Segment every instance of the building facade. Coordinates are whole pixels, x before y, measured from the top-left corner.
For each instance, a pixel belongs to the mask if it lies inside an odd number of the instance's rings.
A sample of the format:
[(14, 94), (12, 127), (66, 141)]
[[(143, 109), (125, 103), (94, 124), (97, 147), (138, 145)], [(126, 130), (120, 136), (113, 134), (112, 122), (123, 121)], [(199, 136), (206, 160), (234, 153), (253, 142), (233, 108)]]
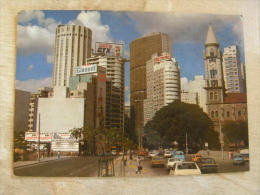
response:
[(154, 54), (151, 60), (147, 61), (146, 65), (147, 89), (147, 99), (144, 100), (144, 125), (150, 120), (151, 120), (157, 111), (163, 107), (176, 100), (180, 100), (180, 69), (178, 64), (175, 59), (171, 57), (169, 53), (163, 53), (160, 55)]
[(34, 92), (30, 94), (29, 112), (28, 119), (28, 132), (35, 132), (36, 130), (37, 115), (38, 103), (38, 99), (41, 98), (46, 98), (50, 96), (51, 96), (52, 90), (52, 88), (46, 87), (42, 88), (39, 88), (37, 92)]
[(144, 101), (147, 97), (147, 93), (146, 70), (146, 62), (150, 60), (152, 55), (156, 53), (159, 55), (164, 52), (169, 53), (172, 57), (172, 43), (169, 36), (166, 34), (160, 32), (156, 33), (149, 34), (135, 40), (130, 43), (130, 106), (134, 109), (132, 117), (135, 121), (135, 129), (138, 136), (140, 130), (142, 132), (144, 125)]
[(74, 25), (59, 25), (56, 30), (55, 43), (54, 65), (53, 68), (53, 86), (69, 86), (69, 76), (76, 76), (76, 66), (80, 66), (85, 64), (85, 59), (91, 56), (91, 49), (92, 33), (91, 29), (82, 26)]
[(205, 64), (206, 80), (206, 84), (205, 88), (206, 92), (206, 98), (207, 112), (209, 116), (212, 120), (214, 125), (214, 129), (220, 133), (220, 139), (223, 140), (223, 136), (222, 129), (224, 123), (228, 121), (247, 121), (247, 99), (245, 93), (225, 93), (226, 91), (224, 79), (221, 59), (222, 59), (221, 53), (219, 48), (219, 44), (215, 35), (212, 25), (210, 24), (206, 39), (205, 46), (205, 51), (203, 51), (204, 60)]
[(86, 59), (86, 63), (90, 65), (95, 64), (99, 65), (98, 66), (106, 68), (106, 76), (107, 80), (106, 87), (106, 120), (105, 124), (106, 128), (110, 129), (111, 128), (118, 128), (123, 129), (124, 125), (124, 85), (125, 81), (124, 74), (124, 67), (125, 59), (124, 59), (120, 57), (111, 56), (107, 56), (100, 54), (99, 54)]
[(239, 50), (237, 46), (231, 46), (224, 48), (223, 59), (223, 70), (225, 83), (226, 93), (238, 93), (245, 92), (243, 73), (243, 68), (241, 67), (240, 54)]
[(27, 131), (28, 127), (28, 116), (29, 112), (30, 96), (30, 92), (23, 91), (15, 89), (15, 101), (14, 120), (14, 131), (19, 132), (23, 131), (23, 132)]

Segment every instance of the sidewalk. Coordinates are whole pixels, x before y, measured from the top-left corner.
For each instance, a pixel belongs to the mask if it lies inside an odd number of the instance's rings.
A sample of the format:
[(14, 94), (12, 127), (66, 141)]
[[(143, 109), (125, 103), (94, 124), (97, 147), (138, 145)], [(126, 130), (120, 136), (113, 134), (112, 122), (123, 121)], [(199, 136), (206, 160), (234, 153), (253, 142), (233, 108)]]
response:
[(13, 163), (14, 167), (15, 168), (27, 166), (35, 164), (44, 163), (44, 162), (58, 160), (66, 158), (71, 158), (76, 156), (60, 156), (60, 158), (58, 158), (55, 156), (51, 157), (46, 157), (43, 159), (41, 158), (39, 162), (38, 159), (34, 161), (18, 161)]
[[(128, 155), (127, 158), (128, 158), (124, 167), (124, 163), (122, 160), (122, 156), (117, 158), (116, 158), (114, 162), (115, 163), (114, 165), (115, 173), (115, 177), (145, 177), (156, 176), (160, 176), (156, 173), (151, 171), (152, 170), (147, 169), (143, 166), (142, 165), (143, 169), (141, 172), (141, 174), (136, 172), (137, 167), (136, 160), (137, 157), (135, 155), (132, 160), (130, 160)], [(141, 156), (141, 166), (144, 159)]]

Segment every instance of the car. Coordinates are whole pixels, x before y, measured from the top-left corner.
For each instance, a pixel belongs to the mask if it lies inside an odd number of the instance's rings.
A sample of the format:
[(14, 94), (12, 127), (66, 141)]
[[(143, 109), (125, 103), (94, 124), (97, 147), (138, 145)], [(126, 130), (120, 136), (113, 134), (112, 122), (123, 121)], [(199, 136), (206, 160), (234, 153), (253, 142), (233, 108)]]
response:
[(157, 166), (161, 167), (164, 167), (165, 165), (165, 159), (162, 157), (161, 157), (156, 156), (152, 158), (151, 162), (151, 166), (152, 168), (155, 167), (159, 167)]
[(247, 149), (244, 149), (240, 150), (240, 153), (242, 157), (244, 160), (244, 161), (248, 162), (249, 160), (249, 150)]
[(172, 157), (172, 153), (170, 151), (166, 151), (164, 154), (164, 157), (167, 158), (171, 158)]
[(172, 169), (169, 173), (170, 176), (185, 175), (200, 175), (201, 173), (201, 171), (197, 164), (194, 162), (178, 162), (176, 163), (175, 163)]
[(196, 153), (198, 154), (194, 154), (192, 160), (193, 162), (197, 162), (198, 159), (203, 157), (201, 156), (203, 155)]
[(245, 162), (241, 154), (237, 153), (239, 154), (235, 154), (233, 160), (233, 165), (245, 165)]
[(216, 172), (214, 173), (218, 172), (218, 165), (214, 159), (212, 158), (198, 158), (198, 160), (196, 162), (202, 173), (211, 172)]
[(179, 158), (183, 160), (184, 162), (185, 160), (185, 156), (183, 151), (175, 151), (174, 154), (173, 158), (174, 157), (175, 158)]
[(179, 158), (169, 158), (166, 164), (166, 168), (169, 172), (171, 170), (176, 162), (182, 162), (183, 160)]
[(139, 151), (138, 154), (138, 156), (144, 156), (148, 153), (145, 151)]
[(112, 150), (111, 153), (114, 157), (117, 153), (116, 150)]
[(148, 156), (150, 158), (156, 157), (155, 156), (159, 153), (157, 151), (153, 151), (149, 153)]

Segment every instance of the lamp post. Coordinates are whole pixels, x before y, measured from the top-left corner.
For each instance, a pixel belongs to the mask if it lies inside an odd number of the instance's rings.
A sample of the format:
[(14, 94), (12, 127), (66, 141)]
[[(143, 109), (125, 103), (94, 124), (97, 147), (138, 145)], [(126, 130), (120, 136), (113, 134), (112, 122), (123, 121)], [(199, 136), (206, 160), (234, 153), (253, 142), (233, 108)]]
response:
[[(137, 122), (135, 124), (138, 128), (137, 127), (138, 135), (138, 145), (140, 151), (141, 149), (142, 142), (141, 139), (142, 139), (141, 134), (141, 129), (139, 124), (140, 122), (140, 117), (137, 117), (136, 116), (137, 114), (135, 114), (135, 122), (136, 121), (138, 121), (138, 125)], [(142, 100), (133, 100), (136, 102), (142, 102)], [(140, 116), (140, 110), (139, 108), (138, 110), (139, 112), (138, 112), (138, 116)], [(138, 118), (139, 120), (136, 120), (136, 118)]]

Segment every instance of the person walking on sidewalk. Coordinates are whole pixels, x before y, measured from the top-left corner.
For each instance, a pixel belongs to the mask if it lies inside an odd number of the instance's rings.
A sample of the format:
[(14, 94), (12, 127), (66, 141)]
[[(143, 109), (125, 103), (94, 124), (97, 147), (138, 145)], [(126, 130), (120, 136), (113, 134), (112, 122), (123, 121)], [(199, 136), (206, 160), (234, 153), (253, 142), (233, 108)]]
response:
[(142, 165), (141, 167), (140, 157), (138, 157), (137, 160), (137, 165), (136, 174), (139, 172), (141, 175)]

